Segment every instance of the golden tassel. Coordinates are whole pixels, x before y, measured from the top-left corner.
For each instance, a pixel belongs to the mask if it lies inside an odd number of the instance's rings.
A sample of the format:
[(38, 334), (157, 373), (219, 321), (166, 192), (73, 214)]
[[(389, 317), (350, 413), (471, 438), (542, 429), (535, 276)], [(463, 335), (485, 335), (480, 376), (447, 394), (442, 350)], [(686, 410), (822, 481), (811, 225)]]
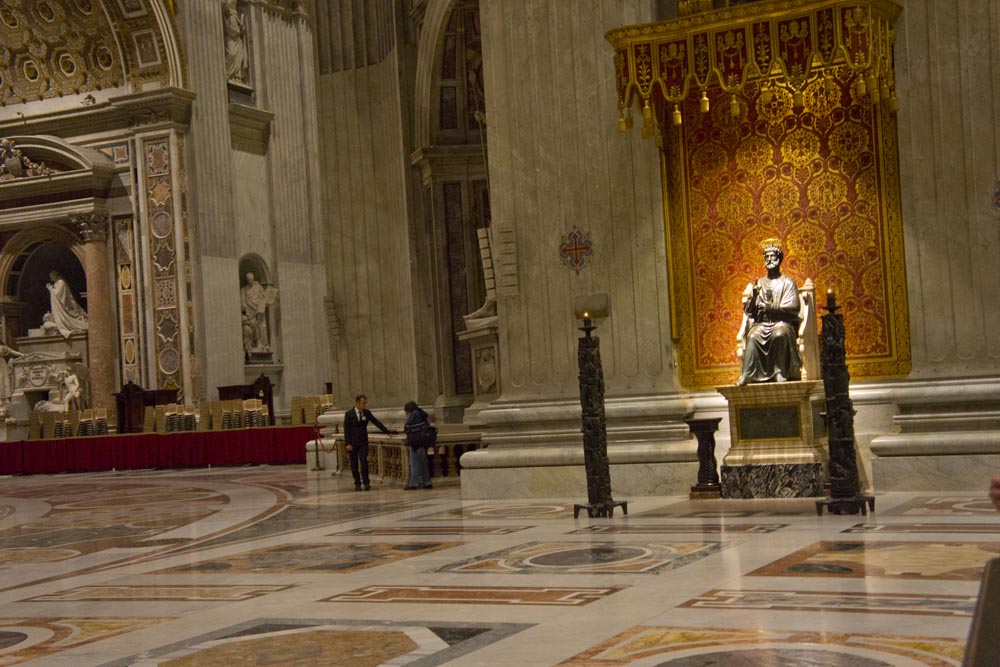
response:
[(803, 106), (804, 102), (804, 98), (803, 94), (801, 90), (796, 90), (793, 95), (793, 103), (794, 107), (799, 108)]
[(700, 109), (702, 113), (708, 113), (710, 110), (710, 103), (709, 99), (707, 95), (707, 91), (703, 90), (702, 95), (700, 99)]
[(860, 98), (864, 97), (867, 93), (867, 88), (865, 80), (862, 76), (859, 75), (856, 81), (855, 86), (855, 92), (857, 97)]
[(834, 79), (828, 75), (825, 77), (824, 82), (825, 90), (828, 95), (833, 94), (835, 89)]
[(760, 99), (761, 103), (765, 105), (770, 104), (773, 98), (773, 93), (769, 87), (763, 87), (760, 94)]
[(731, 96), (730, 107), (730, 112), (733, 117), (738, 117), (740, 114), (740, 107), (739, 102), (735, 94)]
[(682, 115), (677, 104), (675, 104), (673, 110), (672, 115), (673, 123), (675, 126), (679, 126), (683, 123)]
[(892, 112), (897, 112), (899, 108), (898, 98), (893, 90), (889, 99), (889, 107)]
[(650, 100), (646, 98), (643, 108), (642, 113), (644, 121), (644, 124), (649, 123), (652, 119), (652, 110), (650, 104)]
[(641, 131), (641, 136), (645, 139), (654, 136), (655, 132), (655, 125), (652, 119), (651, 115), (647, 118), (644, 113), (644, 120), (643, 125)]

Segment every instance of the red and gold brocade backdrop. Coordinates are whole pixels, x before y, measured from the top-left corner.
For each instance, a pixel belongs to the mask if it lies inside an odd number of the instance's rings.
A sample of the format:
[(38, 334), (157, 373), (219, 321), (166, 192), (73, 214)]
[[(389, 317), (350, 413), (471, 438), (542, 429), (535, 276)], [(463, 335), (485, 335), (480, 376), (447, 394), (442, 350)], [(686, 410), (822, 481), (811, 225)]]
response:
[(853, 378), (901, 376), (910, 371), (909, 328), (899, 191), (895, 117), (878, 107), (855, 98), (852, 73), (842, 67), (827, 87), (821, 79), (805, 88), (803, 109), (794, 109), (791, 91), (773, 88), (771, 101), (763, 103), (758, 85), (750, 85), (737, 100), (741, 111), (735, 118), (731, 112), (731, 97), (715, 90), (710, 113), (702, 114), (693, 98), (681, 108), (685, 122), (679, 129), (663, 118), (669, 241), (680, 381), (690, 389), (733, 383), (740, 373), (734, 345), (742, 314), (740, 297), (747, 283), (764, 273), (760, 241), (773, 235), (785, 242), (783, 271), (801, 285), (809, 277), (815, 282), (818, 303), (824, 303), (826, 290), (833, 287), (844, 310), (849, 364)]

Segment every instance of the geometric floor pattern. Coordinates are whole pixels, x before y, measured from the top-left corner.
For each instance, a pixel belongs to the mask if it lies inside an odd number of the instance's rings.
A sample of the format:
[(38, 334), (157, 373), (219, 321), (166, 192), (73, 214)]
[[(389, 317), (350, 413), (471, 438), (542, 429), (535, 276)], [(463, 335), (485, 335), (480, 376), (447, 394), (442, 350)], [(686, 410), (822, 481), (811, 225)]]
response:
[(637, 627), (618, 635), (587, 651), (560, 664), (573, 667), (594, 666), (619, 667), (640, 664), (686, 667), (717, 665), (748, 667), (752, 665), (782, 667), (820, 667), (833, 666), (856, 667), (891, 667), (895, 665), (958, 665), (964, 648), (961, 642), (937, 638), (919, 637), (900, 638), (892, 636), (857, 633), (836, 633), (805, 631), (771, 631), (684, 627)]
[(307, 472), (301, 465), (0, 478), (0, 666), (74, 667), (279, 665), (542, 666), (827, 666), (960, 665), (984, 564), (1000, 554), (1000, 516), (980, 493), (879, 494), (878, 514), (817, 517), (811, 499), (718, 501), (659, 496), (627, 498), (633, 514), (606, 519), (573, 518), (573, 498), (462, 502), (458, 485), (435, 481), (433, 492), (414, 494), (374, 479), (372, 492), (355, 494), (349, 477)]
[(886, 578), (950, 580), (979, 582), (987, 560), (1000, 557), (1000, 543), (966, 542), (928, 542), (918, 541), (896, 542), (832, 542), (822, 541), (810, 545), (752, 572), (747, 576), (838, 577), (862, 578), (873, 577)]

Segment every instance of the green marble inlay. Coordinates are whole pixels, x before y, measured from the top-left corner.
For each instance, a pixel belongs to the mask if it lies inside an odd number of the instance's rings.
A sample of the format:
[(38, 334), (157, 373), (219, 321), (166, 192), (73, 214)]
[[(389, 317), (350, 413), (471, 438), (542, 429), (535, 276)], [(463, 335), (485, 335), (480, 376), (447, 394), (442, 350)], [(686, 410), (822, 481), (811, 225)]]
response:
[(739, 419), (739, 433), (742, 440), (800, 439), (800, 421), (798, 405), (786, 406), (746, 407), (738, 409)]

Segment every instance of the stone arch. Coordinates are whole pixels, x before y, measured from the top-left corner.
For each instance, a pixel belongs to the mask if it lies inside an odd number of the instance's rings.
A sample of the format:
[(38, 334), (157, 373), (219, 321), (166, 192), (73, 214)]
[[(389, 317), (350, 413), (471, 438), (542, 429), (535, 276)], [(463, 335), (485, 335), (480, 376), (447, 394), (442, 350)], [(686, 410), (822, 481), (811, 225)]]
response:
[(45, 312), (50, 311), (50, 296), (46, 285), (50, 280), (50, 271), (57, 270), (69, 287), (75, 299), (85, 311), (89, 311), (87, 299), (88, 284), (83, 264), (73, 251), (74, 246), (68, 245), (60, 240), (50, 240), (29, 246), (23, 254), (24, 260), (17, 281), (17, 292), (12, 296), (23, 305), (23, 314), (21, 320), (21, 335), (26, 335), (28, 329), (40, 326)]
[(16, 234), (5, 244), (3, 253), (0, 257), (0, 287), (3, 291), (3, 336), (10, 343), (16, 338), (27, 334), (28, 328), (39, 326), (42, 314), (24, 306), (25, 286), (22, 280), (35, 254), (46, 245), (58, 244), (67, 249), (76, 263), (72, 270), (64, 272), (74, 277), (69, 282), (76, 296), (86, 291), (86, 281), (83, 270), (83, 251), (77, 236), (64, 226), (52, 223), (43, 223), (24, 229)]
[[(482, 54), (479, 21), (479, 3), (475, 0), (429, 0), (418, 46), (415, 88), (416, 150), (411, 157), (413, 165), (420, 170), (424, 186), (423, 215), (431, 221), (431, 237), (447, 240), (446, 244), (434, 244), (430, 251), (434, 318), (435, 361), (439, 394), (435, 402), (436, 417), (447, 422), (462, 421), (474, 399), (473, 357), (469, 341), (461, 335), (466, 331), (465, 316), (482, 311), (486, 297), (486, 282), (480, 257), (481, 230), (490, 225), (489, 195), (484, 117), (475, 114), (470, 100), (478, 99), (475, 111), (486, 111), (485, 92), (478, 96), (471, 72), (478, 72), (478, 81), (482, 81)], [(448, 113), (450, 122), (442, 122)]]
[(428, 147), (432, 145), (432, 95), (437, 78), (436, 68), (440, 39), (450, 16), (455, 0), (428, 0), (420, 35), (417, 55), (415, 89), (415, 134), (417, 147)]
[(263, 285), (269, 285), (273, 283), (270, 270), (266, 261), (259, 255), (255, 253), (248, 253), (239, 259), (239, 280), (242, 287), (245, 283), (245, 277), (248, 272), (253, 273), (256, 279)]
[(42, 224), (18, 231), (4, 246), (4, 251), (0, 258), (0, 283), (5, 297), (16, 296), (20, 291), (20, 271), (37, 249), (47, 243), (55, 242), (63, 244), (69, 248), (78, 262), (83, 263), (83, 253), (77, 236), (64, 226), (56, 224)]

